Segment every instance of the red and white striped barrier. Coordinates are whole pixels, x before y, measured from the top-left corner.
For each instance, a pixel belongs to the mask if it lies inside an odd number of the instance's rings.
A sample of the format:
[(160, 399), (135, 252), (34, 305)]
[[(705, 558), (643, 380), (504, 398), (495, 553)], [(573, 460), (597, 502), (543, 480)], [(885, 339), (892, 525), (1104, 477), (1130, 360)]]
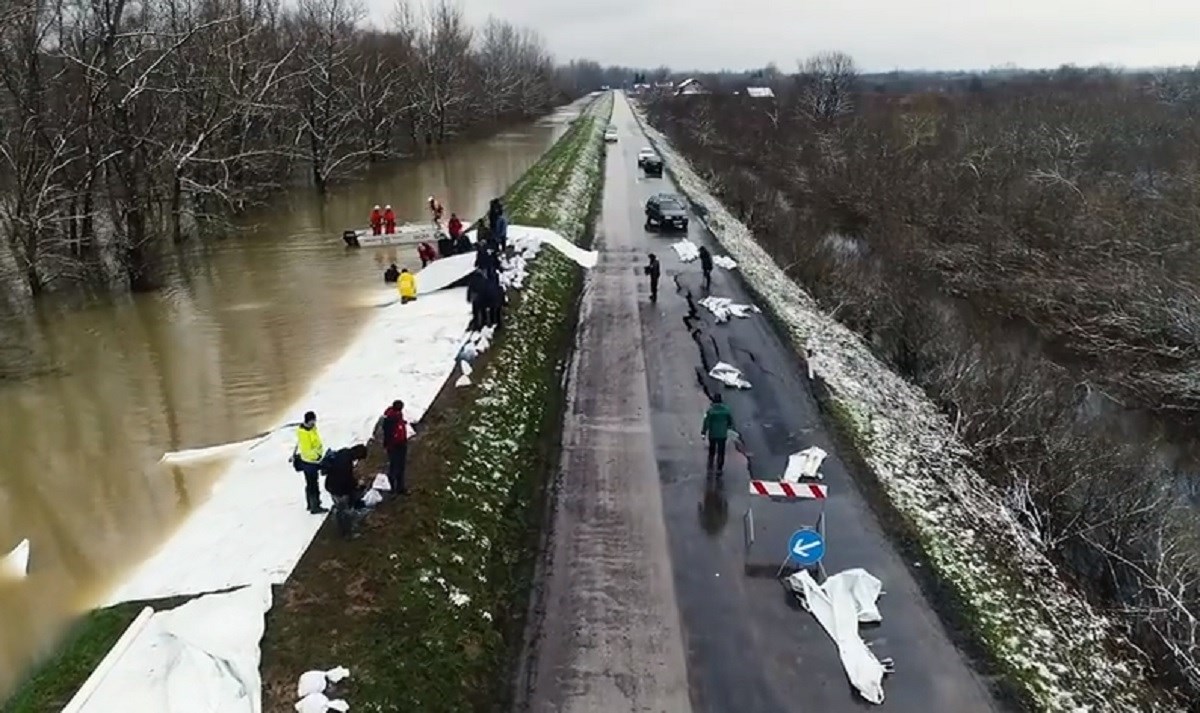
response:
[(828, 490), (828, 486), (820, 484), (804, 483), (793, 483), (782, 481), (771, 481), (751, 480), (749, 484), (750, 494), (766, 497), (792, 499), (826, 499)]

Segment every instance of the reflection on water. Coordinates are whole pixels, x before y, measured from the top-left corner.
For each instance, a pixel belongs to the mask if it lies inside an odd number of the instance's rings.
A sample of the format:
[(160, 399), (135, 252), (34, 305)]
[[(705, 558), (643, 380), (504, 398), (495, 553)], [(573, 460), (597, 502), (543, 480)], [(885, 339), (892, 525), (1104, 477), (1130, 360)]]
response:
[(120, 297), (84, 305), (41, 303), (34, 313), (0, 321), (0, 518), (0, 554), (27, 536), (33, 542), (29, 578), (20, 583), (0, 582), (0, 699), (32, 658), (49, 648), (73, 614), (86, 610), (126, 570), (152, 551), (208, 489), (225, 464), (169, 468), (156, 464), (164, 451), (235, 441), (271, 426), (323, 368), (340, 354), (386, 290), (381, 271), (390, 262), (418, 268), (414, 247), (344, 250), (339, 238), (343, 229), (363, 226), (372, 205), (391, 203), (401, 220), (427, 220), (426, 197), (435, 193), (451, 211), (475, 217), (544, 152), (565, 127), (569, 111), (496, 139), (453, 147), (440, 156), (374, 169), (363, 180), (335, 189), (324, 201), (307, 192), (293, 192), (248, 221), (247, 234), (181, 257), (190, 268), (157, 294)]

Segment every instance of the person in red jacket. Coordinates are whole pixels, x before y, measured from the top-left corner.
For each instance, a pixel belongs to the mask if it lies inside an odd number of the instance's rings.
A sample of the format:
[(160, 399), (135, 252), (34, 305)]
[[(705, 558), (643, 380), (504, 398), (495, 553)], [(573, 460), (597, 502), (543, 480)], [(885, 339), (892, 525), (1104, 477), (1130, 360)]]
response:
[(395, 214), (391, 206), (388, 204), (385, 208), (383, 215), (383, 219), (385, 226), (385, 232), (390, 235), (395, 233), (396, 223), (396, 219)]
[(423, 268), (436, 259), (436, 252), (430, 244), (426, 242), (422, 242), (418, 247), (418, 256), (421, 261)]
[(457, 217), (456, 213), (452, 213), (448, 225), (449, 237), (452, 239), (457, 239), (462, 232), (463, 228), (463, 222)]
[(400, 400), (395, 400), (390, 407), (386, 409), (380, 421), (380, 425), (384, 446), (388, 454), (388, 471), (387, 475), (393, 496), (407, 494), (405, 475), (408, 435), (408, 424), (403, 414), (404, 403)]
[(375, 205), (370, 215), (370, 224), (373, 235), (381, 235), (383, 220), (383, 215), (378, 205)]

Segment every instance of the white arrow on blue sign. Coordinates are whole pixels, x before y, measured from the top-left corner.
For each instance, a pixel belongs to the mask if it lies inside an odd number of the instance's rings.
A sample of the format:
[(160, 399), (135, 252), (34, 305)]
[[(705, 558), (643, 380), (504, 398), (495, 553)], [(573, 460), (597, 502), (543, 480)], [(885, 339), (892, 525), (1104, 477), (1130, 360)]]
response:
[(805, 528), (796, 531), (789, 540), (789, 557), (800, 565), (805, 567), (817, 565), (822, 559), (825, 553), (825, 544), (822, 536), (817, 530)]

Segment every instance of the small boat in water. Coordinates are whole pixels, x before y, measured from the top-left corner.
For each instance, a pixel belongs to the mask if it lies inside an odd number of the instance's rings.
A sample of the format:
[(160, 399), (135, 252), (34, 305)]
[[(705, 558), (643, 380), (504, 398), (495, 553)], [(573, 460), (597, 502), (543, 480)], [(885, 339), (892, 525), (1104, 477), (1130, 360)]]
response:
[(410, 223), (396, 226), (395, 231), (391, 233), (374, 234), (371, 229), (345, 230), (342, 236), (343, 242), (349, 247), (368, 247), (398, 245), (413, 245), (423, 242), (434, 242), (445, 233), (432, 223)]

